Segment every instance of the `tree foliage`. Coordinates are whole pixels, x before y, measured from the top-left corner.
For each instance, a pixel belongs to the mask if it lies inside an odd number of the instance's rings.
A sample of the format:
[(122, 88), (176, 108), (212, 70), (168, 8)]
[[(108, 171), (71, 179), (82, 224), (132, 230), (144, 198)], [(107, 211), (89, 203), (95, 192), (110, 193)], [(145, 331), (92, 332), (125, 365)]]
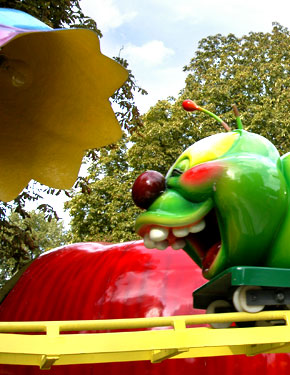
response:
[(64, 227), (63, 221), (53, 218), (48, 221), (46, 217), (45, 213), (33, 210), (28, 213), (30, 215), (23, 219), (18, 213), (14, 212), (9, 217), (11, 224), (16, 225), (24, 230), (31, 230), (31, 237), (37, 245), (40, 252), (42, 252), (64, 245), (68, 240), (66, 231)]
[[(289, 30), (274, 22), (272, 33), (254, 33), (238, 38), (231, 34), (227, 36), (218, 35), (201, 40), (196, 55), (184, 69), (189, 73), (186, 81), (186, 85), (182, 97), (193, 96), (196, 101), (221, 116), (227, 121), (232, 122), (231, 104), (235, 103), (239, 109), (246, 129), (264, 136), (270, 140), (283, 152), (290, 150), (289, 135), (289, 92), (290, 80), (289, 76), (290, 66), (290, 39)], [(208, 130), (210, 119), (206, 118), (202, 121)]]
[(30, 212), (25, 212), (26, 214), (25, 218), (22, 217), (20, 213), (14, 211), (5, 221), (5, 225), (0, 227), (1, 249), (0, 247), (1, 257), (1, 263), (0, 286), (14, 274), (14, 273), (28, 262), (36, 257), (41, 253), (55, 247), (63, 245), (69, 240), (62, 222), (54, 218), (48, 221), (45, 213), (32, 211)]
[(66, 205), (70, 210), (70, 215), (72, 216), (71, 227), (71, 231), (72, 241), (96, 241), (113, 242), (126, 241), (130, 232), (130, 238), (136, 237), (134, 233), (134, 228), (127, 219), (128, 215), (134, 215), (135, 209), (131, 202), (130, 190), (132, 183), (132, 177), (129, 171), (129, 166), (127, 156), (127, 145), (128, 137), (124, 135), (123, 139), (114, 146), (104, 148), (99, 151), (99, 160), (98, 164), (92, 164), (89, 169), (89, 176), (86, 182), (86, 189), (82, 188)]
[(143, 116), (143, 125), (127, 139), (122, 140), (114, 149), (102, 151), (99, 166), (91, 166), (87, 180), (88, 191), (75, 192), (72, 200), (67, 204), (72, 216), (72, 230), (75, 240), (116, 241), (124, 241), (136, 238), (133, 230), (135, 218), (140, 210), (135, 207), (130, 195), (131, 188), (136, 177), (145, 170), (153, 169), (165, 174), (169, 167), (184, 149), (199, 139), (224, 130), (219, 124), (203, 113), (192, 114), (182, 110), (181, 105), (183, 100), (189, 98), (220, 116), (234, 129), (236, 125), (231, 105), (235, 103), (238, 107), (246, 130), (261, 134), (273, 142), (282, 153), (290, 150), (289, 92), (290, 78), (290, 39), (288, 29), (274, 23), (271, 33), (250, 33), (240, 38), (231, 34), (224, 36), (219, 34), (202, 39), (194, 56), (184, 69), (188, 74), (185, 86), (177, 99), (170, 98), (166, 101), (160, 101)]
[(51, 1), (43, 0), (1, 0), (0, 3), (1, 7), (10, 8), (20, 10), (30, 14), (45, 23), (49, 26), (55, 29), (65, 27), (83, 27), (91, 29), (97, 32), (99, 36), (102, 36), (101, 32), (98, 28), (94, 20), (84, 15), (81, 9), (80, 2), (79, 0), (55, 0)]

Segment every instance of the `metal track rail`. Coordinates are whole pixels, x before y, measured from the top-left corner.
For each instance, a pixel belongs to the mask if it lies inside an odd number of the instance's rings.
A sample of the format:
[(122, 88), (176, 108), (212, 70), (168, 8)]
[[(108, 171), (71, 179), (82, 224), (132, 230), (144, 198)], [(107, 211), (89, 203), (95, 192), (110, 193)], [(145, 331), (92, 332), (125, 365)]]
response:
[[(231, 313), (200, 315), (167, 317), (113, 320), (26, 322), (0, 322), (0, 364), (38, 365), (41, 369), (48, 369), (53, 365), (61, 365), (148, 360), (154, 363), (171, 358), (185, 358), (236, 355), (243, 354), (250, 356), (261, 353), (271, 353), (290, 352), (290, 311), (273, 311), (254, 314), (242, 313)], [(210, 327), (193, 327), (203, 324), (230, 322), (250, 322), (248, 321), (262, 322), (269, 321), (284, 325), (273, 326), (244, 328), (232, 327), (224, 329), (214, 329)]]

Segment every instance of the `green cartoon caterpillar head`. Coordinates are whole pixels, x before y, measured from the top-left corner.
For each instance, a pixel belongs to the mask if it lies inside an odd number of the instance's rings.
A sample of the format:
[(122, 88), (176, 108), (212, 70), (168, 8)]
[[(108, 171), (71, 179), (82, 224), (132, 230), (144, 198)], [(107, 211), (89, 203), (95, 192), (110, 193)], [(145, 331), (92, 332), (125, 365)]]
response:
[[(165, 178), (157, 172), (148, 171), (139, 176), (135, 182), (132, 190), (133, 198), (137, 206), (147, 209), (136, 219), (136, 230), (144, 239), (145, 247), (163, 249), (170, 245), (176, 249), (184, 249), (202, 269), (205, 277), (209, 279), (230, 266), (239, 265), (272, 265), (273, 259), (272, 251), (275, 243), (279, 238), (282, 225), (287, 216), (288, 202), (287, 184), (283, 169), (283, 161), (274, 145), (263, 137), (243, 130), (239, 117), (237, 117), (238, 129), (214, 135), (197, 142), (183, 152), (169, 170)], [(188, 101), (183, 106), (204, 111), (221, 121), (218, 117)], [(279, 264), (280, 260), (276, 258), (275, 265)]]

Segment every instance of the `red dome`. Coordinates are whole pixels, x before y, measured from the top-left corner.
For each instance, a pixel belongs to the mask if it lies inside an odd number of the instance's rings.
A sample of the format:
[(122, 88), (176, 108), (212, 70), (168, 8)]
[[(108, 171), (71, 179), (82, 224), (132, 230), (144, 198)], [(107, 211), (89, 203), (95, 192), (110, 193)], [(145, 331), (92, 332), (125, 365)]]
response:
[[(192, 309), (192, 291), (205, 282), (199, 269), (185, 252), (168, 249), (164, 251), (147, 250), (140, 241), (114, 245), (105, 245), (94, 243), (73, 244), (46, 253), (32, 263), (0, 306), (0, 321), (72, 320), (109, 319), (179, 315), (202, 313), (202, 311)], [(49, 374), (99, 374), (149, 375), (194, 374), (218, 374), (220, 370), (225, 374), (248, 375), (261, 371), (264, 375), (278, 373), (282, 375), (290, 371), (290, 357), (285, 354), (276, 355), (272, 354), (253, 357), (242, 356), (167, 360), (158, 364), (147, 362), (110, 363), (104, 364), (64, 366), (53, 366)], [(2, 365), (0, 369), (0, 374), (10, 375), (25, 374), (43, 374), (43, 370), (29, 366)]]

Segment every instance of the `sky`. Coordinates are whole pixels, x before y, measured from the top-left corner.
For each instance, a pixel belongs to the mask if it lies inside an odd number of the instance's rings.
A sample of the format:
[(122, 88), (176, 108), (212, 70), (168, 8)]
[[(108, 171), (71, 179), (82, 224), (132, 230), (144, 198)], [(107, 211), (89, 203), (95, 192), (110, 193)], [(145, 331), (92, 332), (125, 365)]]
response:
[(98, 28), (102, 31), (101, 46), (102, 53), (110, 57), (119, 56), (126, 58), (139, 86), (148, 91), (147, 97), (136, 96), (136, 101), (141, 113), (144, 113), (159, 100), (165, 99), (170, 96), (177, 97), (179, 92), (185, 85), (186, 75), (183, 71), (183, 67), (188, 64), (193, 57), (201, 39), (209, 36), (219, 34), (226, 35), (230, 33), (240, 36), (253, 32), (268, 32), (272, 30), (272, 22), (277, 22), (286, 27), (290, 28), (290, 0), (277, 0), (273, 1), (265, 0), (179, 0), (81, 0), (80, 4), (84, 13), (94, 19), (97, 23)]

